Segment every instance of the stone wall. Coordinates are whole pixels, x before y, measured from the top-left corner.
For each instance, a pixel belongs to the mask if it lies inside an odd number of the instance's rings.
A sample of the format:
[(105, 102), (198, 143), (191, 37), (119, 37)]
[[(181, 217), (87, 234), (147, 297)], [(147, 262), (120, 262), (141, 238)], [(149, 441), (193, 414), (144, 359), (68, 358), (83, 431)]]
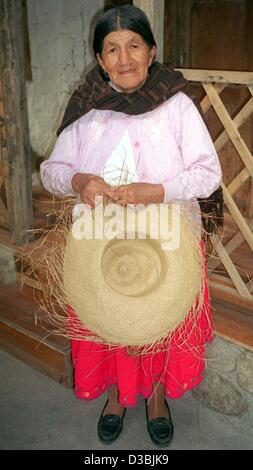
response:
[(248, 428), (252, 433), (253, 413), (253, 352), (247, 350), (234, 344), (217, 337), (216, 336), (213, 342), (207, 345), (206, 356), (206, 367), (203, 381), (197, 388), (192, 391), (193, 396), (209, 407), (221, 413), (234, 417), (234, 424), (239, 428), (242, 426)]
[(49, 156), (55, 141), (55, 132), (61, 120), (68, 99), (73, 90), (80, 81), (94, 60), (91, 48), (92, 44), (91, 40), (94, 22), (101, 13), (104, 5), (104, 0), (27, 0), (29, 33), (32, 75), (32, 81), (27, 82), (27, 87), (30, 139), (33, 151), (42, 156)]

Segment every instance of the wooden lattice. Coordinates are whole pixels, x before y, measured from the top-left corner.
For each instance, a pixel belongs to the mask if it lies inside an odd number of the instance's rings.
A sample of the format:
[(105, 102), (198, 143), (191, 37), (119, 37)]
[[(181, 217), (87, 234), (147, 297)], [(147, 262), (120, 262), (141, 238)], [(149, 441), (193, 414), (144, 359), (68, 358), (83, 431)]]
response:
[[(243, 168), (229, 184), (222, 183), (225, 205), (231, 216), (238, 228), (238, 232), (224, 245), (222, 242), (222, 238), (217, 235), (211, 235), (212, 242), (219, 259), (213, 259), (209, 261), (208, 265), (210, 277), (210, 285), (234, 298), (239, 297), (253, 303), (253, 278), (247, 280), (243, 279), (237, 267), (231, 258), (231, 254), (244, 242), (246, 241), (250, 249), (251, 256), (253, 253), (253, 219), (249, 217), (245, 217), (235, 201), (236, 193), (246, 181), (253, 178), (253, 158), (251, 150), (246, 144), (239, 131), (240, 128), (251, 115), (253, 112), (253, 72), (239, 72), (185, 69), (180, 70), (188, 80), (192, 82), (199, 82), (205, 91), (205, 95), (201, 102), (201, 106), (204, 114), (212, 107), (223, 127), (223, 131), (219, 135), (214, 142), (218, 155), (229, 140), (236, 150), (238, 155), (243, 163)], [(249, 98), (245, 105), (244, 103), (239, 112), (232, 118), (220, 96), (227, 85), (239, 85), (243, 86), (249, 90)], [(229, 281), (227, 277), (214, 273), (214, 269), (221, 263), (222, 262), (229, 276)], [(249, 193), (247, 204), (252, 207), (252, 194)], [(249, 259), (249, 264), (252, 263), (252, 255)]]

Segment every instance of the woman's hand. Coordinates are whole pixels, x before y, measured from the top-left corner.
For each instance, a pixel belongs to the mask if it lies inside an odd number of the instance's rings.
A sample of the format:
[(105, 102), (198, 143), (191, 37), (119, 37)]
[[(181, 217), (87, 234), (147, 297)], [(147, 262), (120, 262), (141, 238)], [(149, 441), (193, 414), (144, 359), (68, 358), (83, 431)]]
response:
[(121, 205), (125, 206), (128, 204), (135, 204), (133, 205), (142, 204), (147, 205), (153, 203), (162, 203), (164, 199), (164, 189), (162, 184), (157, 184), (143, 183), (133, 183), (126, 185), (122, 185), (117, 188), (112, 189), (108, 192), (108, 196), (115, 202)]
[(81, 200), (85, 203), (89, 205), (93, 208), (95, 207), (95, 197), (98, 196), (103, 196), (103, 197), (107, 196), (108, 191), (112, 191), (112, 187), (106, 183), (102, 177), (96, 175), (84, 173), (78, 173), (73, 176), (72, 181), (72, 186), (74, 191), (80, 194)]

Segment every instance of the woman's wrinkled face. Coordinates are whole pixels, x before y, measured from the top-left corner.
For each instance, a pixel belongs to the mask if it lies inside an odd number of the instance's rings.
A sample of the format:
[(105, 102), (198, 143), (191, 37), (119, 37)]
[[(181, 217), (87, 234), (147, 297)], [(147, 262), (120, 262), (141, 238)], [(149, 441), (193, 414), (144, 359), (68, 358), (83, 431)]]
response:
[(148, 69), (152, 62), (156, 52), (156, 48), (154, 45), (151, 50), (140, 35), (129, 30), (118, 30), (107, 35), (104, 40), (102, 54), (97, 54), (97, 59), (100, 65), (108, 75), (110, 79), (122, 92), (131, 93), (140, 88), (144, 83), (148, 74)]

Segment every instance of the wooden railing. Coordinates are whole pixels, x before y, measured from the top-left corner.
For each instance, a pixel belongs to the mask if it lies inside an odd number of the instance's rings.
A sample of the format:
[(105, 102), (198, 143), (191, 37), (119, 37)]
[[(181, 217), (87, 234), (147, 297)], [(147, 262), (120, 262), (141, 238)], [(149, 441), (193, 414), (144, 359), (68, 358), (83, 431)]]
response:
[[(251, 150), (246, 144), (240, 133), (240, 128), (251, 115), (253, 112), (253, 72), (241, 72), (210, 70), (182, 69), (177, 69), (182, 72), (185, 78), (192, 82), (199, 82), (205, 91), (205, 95), (201, 102), (201, 106), (204, 114), (212, 107), (224, 129), (214, 142), (218, 155), (229, 140), (233, 145), (236, 150), (238, 155), (243, 163), (243, 168), (229, 184), (222, 183), (223, 192), (225, 205), (237, 227), (237, 232), (229, 241), (225, 246), (222, 242), (222, 237), (213, 234), (211, 238), (215, 250), (219, 258), (210, 260), (208, 264), (210, 280), (210, 285), (222, 293), (222, 291), (234, 298), (238, 301), (238, 297), (246, 300), (248, 304), (252, 302), (252, 312), (253, 310), (253, 278), (244, 281), (235, 264), (231, 259), (231, 255), (245, 240), (249, 246), (251, 255), (253, 255), (253, 220), (249, 218), (244, 217), (234, 198), (235, 194), (248, 179), (253, 177), (253, 158)], [(243, 104), (239, 112), (232, 118), (227, 109), (220, 96), (223, 91), (228, 85), (242, 85), (248, 88), (249, 92), (249, 96), (247, 102)], [(221, 260), (232, 282), (227, 283), (227, 277), (215, 274), (213, 271), (220, 263)], [(252, 204), (253, 195), (249, 192), (248, 205)], [(252, 263), (253, 257), (249, 256), (249, 263)]]

